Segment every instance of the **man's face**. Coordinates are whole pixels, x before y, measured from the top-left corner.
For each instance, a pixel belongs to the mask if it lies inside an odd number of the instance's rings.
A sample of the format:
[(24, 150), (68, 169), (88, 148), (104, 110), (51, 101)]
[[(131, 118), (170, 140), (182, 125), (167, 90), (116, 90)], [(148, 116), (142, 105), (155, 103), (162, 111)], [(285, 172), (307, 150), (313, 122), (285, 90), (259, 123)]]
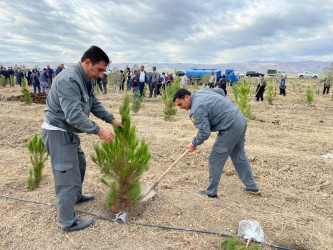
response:
[(90, 81), (94, 81), (99, 78), (103, 78), (103, 73), (106, 71), (107, 65), (104, 61), (101, 61), (93, 65), (90, 59), (86, 59), (85, 63), (87, 67), (87, 76)]
[(144, 71), (144, 66), (142, 66), (140, 67), (141, 71)]
[(51, 68), (49, 67), (51, 66), (47, 65), (47, 69)]
[(185, 109), (185, 110), (189, 110), (191, 107), (191, 96), (187, 95), (186, 94), (184, 99), (175, 99), (175, 103), (177, 107), (178, 106), (180, 110)]

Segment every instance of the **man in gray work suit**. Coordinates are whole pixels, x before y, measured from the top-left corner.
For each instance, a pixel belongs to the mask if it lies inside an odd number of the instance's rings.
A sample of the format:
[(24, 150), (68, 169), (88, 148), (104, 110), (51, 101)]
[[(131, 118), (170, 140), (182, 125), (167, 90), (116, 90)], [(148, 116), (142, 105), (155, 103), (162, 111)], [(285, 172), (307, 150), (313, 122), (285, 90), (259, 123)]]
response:
[(210, 137), (211, 132), (218, 132), (217, 138), (211, 152), (209, 159), (209, 184), (206, 190), (196, 192), (202, 195), (206, 195), (211, 198), (217, 198), (217, 191), (223, 168), (227, 159), (230, 155), (231, 159), (240, 179), (244, 185), (243, 190), (253, 194), (261, 194), (254, 179), (251, 167), (245, 153), (244, 146), (245, 134), (247, 126), (246, 118), (242, 114), (236, 105), (227, 99), (222, 89), (211, 89), (203, 88), (192, 95), (187, 89), (179, 89), (175, 94), (173, 100), (180, 109), (191, 110), (189, 115), (195, 127), (199, 129), (197, 135), (188, 146), (189, 153), (195, 151), (197, 147)]
[(112, 131), (101, 128), (94, 122), (89, 119), (90, 112), (100, 119), (118, 126), (122, 127), (121, 122), (115, 119), (113, 115), (107, 111), (95, 96), (92, 83), (98, 78), (102, 78), (107, 66), (110, 62), (108, 57), (103, 50), (96, 46), (91, 46), (83, 55), (80, 62), (76, 65), (63, 71), (57, 75), (52, 85), (51, 90), (47, 98), (45, 113), (46, 119), (42, 126), (42, 138), (45, 145), (51, 158), (52, 169), (54, 177), (56, 195), (58, 202), (58, 219), (64, 232), (70, 232), (85, 229), (95, 222), (92, 218), (77, 218), (74, 208), (75, 203), (91, 201), (95, 196), (91, 194), (86, 195), (82, 194), (82, 184), (84, 179), (86, 167), (86, 162), (84, 154), (80, 146), (80, 139), (78, 133), (96, 134), (102, 139), (111, 143), (115, 137)]

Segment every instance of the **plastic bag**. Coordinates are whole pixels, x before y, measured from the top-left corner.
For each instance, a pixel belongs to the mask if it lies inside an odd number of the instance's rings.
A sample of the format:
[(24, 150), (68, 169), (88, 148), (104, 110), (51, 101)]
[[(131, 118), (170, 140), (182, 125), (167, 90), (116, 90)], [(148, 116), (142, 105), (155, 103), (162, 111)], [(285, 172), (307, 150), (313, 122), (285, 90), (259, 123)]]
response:
[(264, 233), (259, 222), (257, 221), (243, 220), (239, 222), (238, 237), (240, 237), (244, 239), (252, 239), (260, 243), (263, 242), (264, 242)]

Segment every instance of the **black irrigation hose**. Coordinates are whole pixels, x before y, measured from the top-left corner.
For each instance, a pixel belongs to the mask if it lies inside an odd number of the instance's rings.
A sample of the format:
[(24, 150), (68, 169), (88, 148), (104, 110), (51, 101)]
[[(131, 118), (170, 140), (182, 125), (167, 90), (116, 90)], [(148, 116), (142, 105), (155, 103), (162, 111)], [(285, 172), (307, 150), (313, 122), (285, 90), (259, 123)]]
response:
[[(77, 209), (75, 209), (76, 212), (80, 212), (89, 215), (100, 218), (101, 219), (117, 223), (125, 224), (143, 226), (148, 227), (152, 227), (165, 229), (183, 231), (194, 232), (208, 234), (216, 235), (226, 237), (234, 237), (231, 235), (229, 235), (216, 232), (205, 231), (203, 230), (193, 229), (174, 227), (165, 226), (161, 225), (148, 224), (135, 222), (130, 222), (119, 220), (109, 218), (92, 213)], [(5, 198), (19, 201), (44, 205), (55, 207), (57, 207), (57, 205), (53, 204), (35, 201), (18, 198), (0, 194), (0, 197), (4, 197)], [(289, 250), (294, 250), (292, 249), (283, 247), (269, 244), (263, 243), (263, 245), (274, 248), (278, 249)]]

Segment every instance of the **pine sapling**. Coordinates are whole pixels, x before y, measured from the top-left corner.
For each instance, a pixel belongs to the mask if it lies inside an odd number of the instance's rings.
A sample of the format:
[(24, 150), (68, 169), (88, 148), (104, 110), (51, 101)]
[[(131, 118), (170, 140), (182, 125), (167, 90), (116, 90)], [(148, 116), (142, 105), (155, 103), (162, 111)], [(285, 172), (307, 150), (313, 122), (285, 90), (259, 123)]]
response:
[(232, 89), (235, 101), (236, 103), (238, 100), (238, 87), (237, 83), (233, 83), (232, 85)]
[(144, 171), (149, 170), (148, 162), (150, 158), (148, 147), (144, 139), (141, 139), (140, 144), (136, 136), (135, 127), (131, 125), (130, 114), (130, 98), (128, 94), (125, 94), (124, 103), (120, 106), (119, 110), (121, 117), (123, 128), (120, 128), (114, 125), (115, 137), (114, 142), (110, 143), (104, 141), (101, 146), (95, 145), (96, 156), (92, 156), (92, 160), (98, 165), (103, 176), (101, 182), (107, 186), (109, 190), (107, 196), (107, 207), (111, 209), (114, 212), (127, 211), (134, 207), (141, 199), (141, 193), (140, 178)]
[(251, 120), (254, 118), (251, 110), (251, 106), (249, 102), (249, 100), (250, 86), (248, 82), (244, 81), (243, 81), (237, 90), (238, 96), (236, 103), (236, 104), (242, 113), (245, 117)]
[(0, 75), (0, 85), (3, 87), (5, 87), (7, 83), (6, 80), (5, 76), (4, 75)]
[(22, 87), (21, 92), (22, 94), (21, 99), (26, 103), (24, 104), (31, 105), (32, 103), (32, 99), (29, 91), (26, 87), (26, 84), (24, 78), (22, 78)]
[(28, 141), (28, 148), (31, 154), (30, 157), (31, 163), (33, 168), (29, 170), (29, 177), (27, 183), (27, 188), (31, 190), (35, 188), (35, 187), (38, 188), (40, 183), (42, 179), (42, 171), (45, 165), (44, 164), (45, 162), (48, 158), (48, 154), (46, 149), (42, 141), (42, 138), (36, 134), (35, 134), (33, 138), (32, 139)]
[(142, 99), (140, 93), (141, 92), (137, 92), (134, 94), (134, 98), (132, 103), (131, 110), (135, 113), (137, 113), (140, 109), (142, 101)]
[(170, 120), (172, 116), (173, 116), (176, 114), (177, 110), (176, 105), (173, 101), (173, 97), (174, 95), (180, 87), (180, 81), (178, 77), (173, 84), (172, 82), (168, 87), (167, 87), (165, 92), (163, 93), (162, 97), (164, 104), (163, 113), (164, 111), (164, 119), (166, 120)]
[(269, 104), (272, 105), (273, 105), (273, 101), (275, 100), (276, 96), (276, 88), (275, 91), (272, 84), (269, 84), (268, 86), (267, 95), (266, 93), (266, 98)]
[(313, 93), (310, 87), (308, 86), (306, 93), (306, 99), (308, 104), (311, 104), (313, 101)]
[[(10, 75), (10, 86), (15, 86), (15, 80), (13, 75)], [(22, 80), (23, 80), (23, 79), (22, 78)]]

